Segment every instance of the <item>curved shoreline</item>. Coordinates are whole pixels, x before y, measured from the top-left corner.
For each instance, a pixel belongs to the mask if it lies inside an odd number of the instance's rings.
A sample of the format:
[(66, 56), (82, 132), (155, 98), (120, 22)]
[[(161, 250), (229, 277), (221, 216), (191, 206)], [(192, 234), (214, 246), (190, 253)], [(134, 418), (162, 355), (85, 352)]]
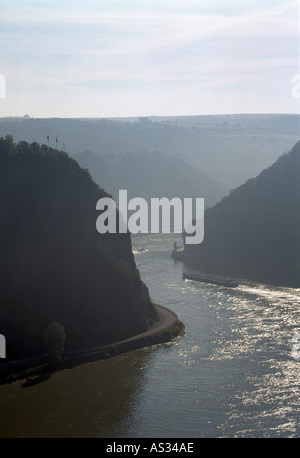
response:
[(0, 380), (0, 384), (5, 384), (26, 379), (24, 386), (32, 385), (40, 382), (46, 379), (53, 373), (60, 370), (67, 369), (80, 365), (110, 358), (124, 353), (154, 345), (170, 342), (176, 338), (185, 334), (185, 326), (178, 318), (176, 314), (167, 308), (154, 304), (158, 311), (161, 320), (144, 332), (126, 339), (109, 344), (104, 346), (70, 352), (64, 354), (61, 361), (51, 365), (49, 362), (39, 363), (30, 367), (19, 370), (12, 371), (4, 376), (3, 380)]
[(174, 312), (164, 307), (155, 304), (155, 306), (158, 310), (159, 314), (162, 319), (158, 324), (154, 325), (144, 332), (120, 341), (114, 342), (104, 346), (97, 348), (82, 350), (72, 354), (67, 355), (63, 364), (65, 366), (72, 367), (74, 361), (76, 365), (108, 358), (137, 349), (168, 342), (184, 334), (185, 327)]

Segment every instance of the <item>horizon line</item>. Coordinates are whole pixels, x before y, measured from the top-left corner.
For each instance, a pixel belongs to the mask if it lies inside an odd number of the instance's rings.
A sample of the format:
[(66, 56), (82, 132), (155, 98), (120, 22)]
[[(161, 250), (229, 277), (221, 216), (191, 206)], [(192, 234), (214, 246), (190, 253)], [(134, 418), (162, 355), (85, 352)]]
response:
[(76, 120), (93, 120), (100, 119), (98, 120), (111, 119), (140, 119), (163, 118), (182, 118), (211, 117), (222, 117), (245, 116), (299, 116), (300, 113), (288, 112), (238, 112), (236, 113), (226, 113), (204, 114), (190, 114), (162, 115), (151, 115), (111, 116), (66, 116), (59, 117), (59, 116), (42, 117), (37, 117), (31, 116), (27, 114), (22, 115), (0, 116), (0, 120), (7, 119), (24, 119), (47, 120), (67, 119)]

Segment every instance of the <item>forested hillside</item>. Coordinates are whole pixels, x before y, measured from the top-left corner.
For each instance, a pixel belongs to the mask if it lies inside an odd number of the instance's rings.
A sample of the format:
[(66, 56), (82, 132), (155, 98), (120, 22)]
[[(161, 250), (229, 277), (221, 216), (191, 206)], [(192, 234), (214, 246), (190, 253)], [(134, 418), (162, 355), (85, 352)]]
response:
[(203, 244), (186, 246), (187, 264), (196, 266), (204, 271), (223, 274), (281, 285), (300, 287), (300, 142), (298, 142), (291, 151), (283, 155), (270, 167), (261, 172), (257, 178), (249, 180), (232, 192), (219, 203), (205, 212), (205, 234)]
[(48, 143), (47, 139), (49, 135), (49, 146), (63, 150), (73, 157), (87, 150), (97, 154), (146, 152), (150, 155), (156, 151), (169, 156), (177, 158), (209, 176), (227, 188), (225, 194), (243, 183), (248, 179), (256, 176), (265, 168), (271, 165), (283, 151), (289, 150), (298, 141), (300, 128), (300, 115), (270, 115), (266, 114), (240, 115), (231, 115), (134, 118), (96, 119), (68, 119), (52, 118), (48, 119), (20, 118), (0, 118), (0, 136), (4, 136), (8, 133), (12, 134), (16, 141), (24, 140), (28, 142)]
[(190, 197), (193, 198), (201, 197), (205, 199), (205, 206), (212, 206), (227, 194), (226, 188), (217, 181), (212, 179), (198, 169), (179, 159), (158, 152), (148, 153), (144, 152), (128, 153), (118, 153), (96, 154), (90, 151), (85, 151), (84, 153), (74, 156), (81, 166), (88, 169), (95, 182), (101, 184), (114, 198), (117, 202), (119, 189), (126, 189), (128, 192), (128, 198), (141, 197), (146, 199), (149, 203), (151, 198), (158, 197), (156, 198), (166, 197), (170, 199), (174, 197), (179, 197), (182, 199)]
[(36, 143), (30, 144), (23, 141), (16, 144), (10, 136), (0, 139), (0, 278), (0, 333), (6, 336), (8, 358), (36, 355), (45, 351), (44, 336), (45, 330), (51, 321), (57, 321), (65, 328), (66, 338), (65, 349), (72, 349), (95, 345), (123, 338), (144, 331), (157, 317), (156, 310), (152, 304), (146, 287), (141, 280), (132, 255), (130, 234), (99, 234), (96, 229), (96, 219), (99, 214), (96, 210), (96, 201), (108, 194), (93, 182), (89, 173), (66, 154)]

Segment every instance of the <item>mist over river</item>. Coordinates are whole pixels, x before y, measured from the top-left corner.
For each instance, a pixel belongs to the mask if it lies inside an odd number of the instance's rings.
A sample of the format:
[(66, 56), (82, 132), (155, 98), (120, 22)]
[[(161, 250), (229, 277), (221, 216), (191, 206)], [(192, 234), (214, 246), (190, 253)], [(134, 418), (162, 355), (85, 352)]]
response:
[(184, 265), (170, 258), (174, 240), (181, 244), (181, 237), (177, 234), (159, 234), (132, 237), (136, 262), (142, 278), (148, 287), (153, 301), (174, 311), (186, 327), (186, 334), (170, 343), (139, 350), (109, 359), (58, 372), (38, 385), (23, 387), (21, 381), (0, 388), (0, 437), (71, 437), (140, 438), (263, 437), (300, 437), (300, 412), (299, 408), (300, 390), (300, 289), (274, 287), (242, 281), (237, 289), (182, 280)]

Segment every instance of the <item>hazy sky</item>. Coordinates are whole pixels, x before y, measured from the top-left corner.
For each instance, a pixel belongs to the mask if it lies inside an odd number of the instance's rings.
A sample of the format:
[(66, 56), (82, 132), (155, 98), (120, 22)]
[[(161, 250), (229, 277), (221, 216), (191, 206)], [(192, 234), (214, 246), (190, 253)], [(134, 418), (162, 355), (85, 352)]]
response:
[(4, 79), (6, 83), (5, 97), (0, 99), (0, 116), (65, 117), (98, 117), (251, 113), (300, 113), (300, 98), (292, 95), (293, 77), (300, 74), (300, 1), (268, 0), (93, 0), (76, 1), (62, 0), (0, 0), (0, 76), (0, 98), (3, 92)]

